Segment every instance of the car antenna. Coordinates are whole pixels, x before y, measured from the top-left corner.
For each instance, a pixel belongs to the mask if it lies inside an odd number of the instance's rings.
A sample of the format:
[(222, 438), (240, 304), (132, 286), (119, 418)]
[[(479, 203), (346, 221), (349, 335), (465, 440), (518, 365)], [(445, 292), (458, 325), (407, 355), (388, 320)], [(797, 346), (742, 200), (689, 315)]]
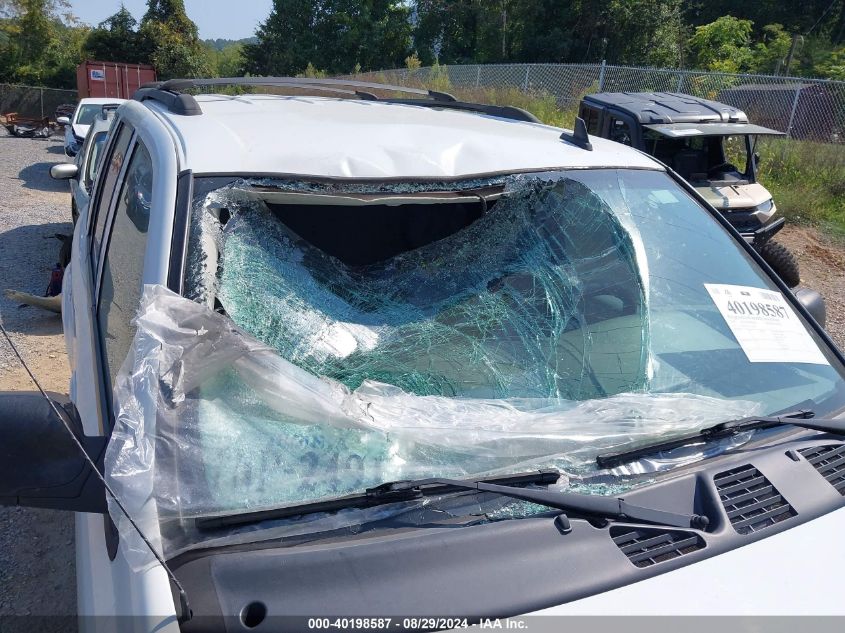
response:
[(577, 117), (575, 119), (573, 132), (568, 132), (564, 131), (560, 136), (560, 139), (571, 143), (579, 147), (588, 151), (592, 151), (592, 145), (589, 139), (585, 122), (583, 118)]
[(1, 321), (0, 322), (0, 330), (17, 358), (42, 396), (47, 400), (53, 412), (59, 419), (92, 470), (103, 485), (107, 493), (111, 497), (158, 562), (162, 566), (177, 589), (179, 594), (180, 608), (181, 612), (176, 621), (181, 624), (191, 619), (193, 614), (189, 604), (187, 594), (183, 586), (161, 555), (157, 552), (150, 541), (144, 534), (136, 522), (107, 482), (95, 463), (85, 450), (82, 444), (58, 410), (56, 404), (50, 399), (18, 350)]

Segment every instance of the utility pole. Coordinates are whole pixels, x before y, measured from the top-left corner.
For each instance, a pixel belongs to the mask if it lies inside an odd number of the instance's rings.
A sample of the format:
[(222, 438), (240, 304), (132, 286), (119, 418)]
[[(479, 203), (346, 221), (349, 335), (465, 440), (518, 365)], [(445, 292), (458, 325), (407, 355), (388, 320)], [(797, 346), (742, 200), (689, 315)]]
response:
[(502, 48), (501, 53), (502, 57), (502, 61), (506, 61), (506, 42), (507, 20), (507, 15), (506, 0), (502, 0)]
[(790, 74), (790, 69), (799, 41), (803, 44), (803, 37), (799, 34), (795, 34), (793, 37), (791, 46), (786, 60), (785, 65), (784, 75), (789, 76)]

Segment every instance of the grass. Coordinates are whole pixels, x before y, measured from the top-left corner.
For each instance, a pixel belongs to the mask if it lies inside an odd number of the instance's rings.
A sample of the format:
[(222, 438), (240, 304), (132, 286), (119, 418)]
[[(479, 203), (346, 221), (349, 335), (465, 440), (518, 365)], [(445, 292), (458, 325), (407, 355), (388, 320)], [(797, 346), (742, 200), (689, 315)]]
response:
[(845, 238), (845, 146), (787, 139), (767, 139), (757, 144), (761, 159), (759, 180), (772, 194), (779, 211), (790, 221), (817, 226)]

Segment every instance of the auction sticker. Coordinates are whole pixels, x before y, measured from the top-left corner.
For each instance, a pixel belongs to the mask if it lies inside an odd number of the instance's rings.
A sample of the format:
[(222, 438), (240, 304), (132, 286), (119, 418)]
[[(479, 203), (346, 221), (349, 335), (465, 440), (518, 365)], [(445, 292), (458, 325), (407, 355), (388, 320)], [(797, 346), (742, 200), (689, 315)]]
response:
[(752, 287), (720, 284), (703, 284), (750, 362), (769, 362), (829, 364), (819, 348), (797, 315), (788, 304), (780, 292)]

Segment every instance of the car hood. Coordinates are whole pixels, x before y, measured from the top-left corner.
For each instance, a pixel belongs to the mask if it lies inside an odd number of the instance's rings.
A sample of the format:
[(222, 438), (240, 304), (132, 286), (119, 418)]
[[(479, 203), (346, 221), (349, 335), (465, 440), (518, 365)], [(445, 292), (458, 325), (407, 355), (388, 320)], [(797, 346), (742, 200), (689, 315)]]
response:
[(694, 187), (715, 209), (743, 209), (755, 207), (770, 200), (772, 196), (765, 187), (758, 183), (742, 185), (703, 185)]

